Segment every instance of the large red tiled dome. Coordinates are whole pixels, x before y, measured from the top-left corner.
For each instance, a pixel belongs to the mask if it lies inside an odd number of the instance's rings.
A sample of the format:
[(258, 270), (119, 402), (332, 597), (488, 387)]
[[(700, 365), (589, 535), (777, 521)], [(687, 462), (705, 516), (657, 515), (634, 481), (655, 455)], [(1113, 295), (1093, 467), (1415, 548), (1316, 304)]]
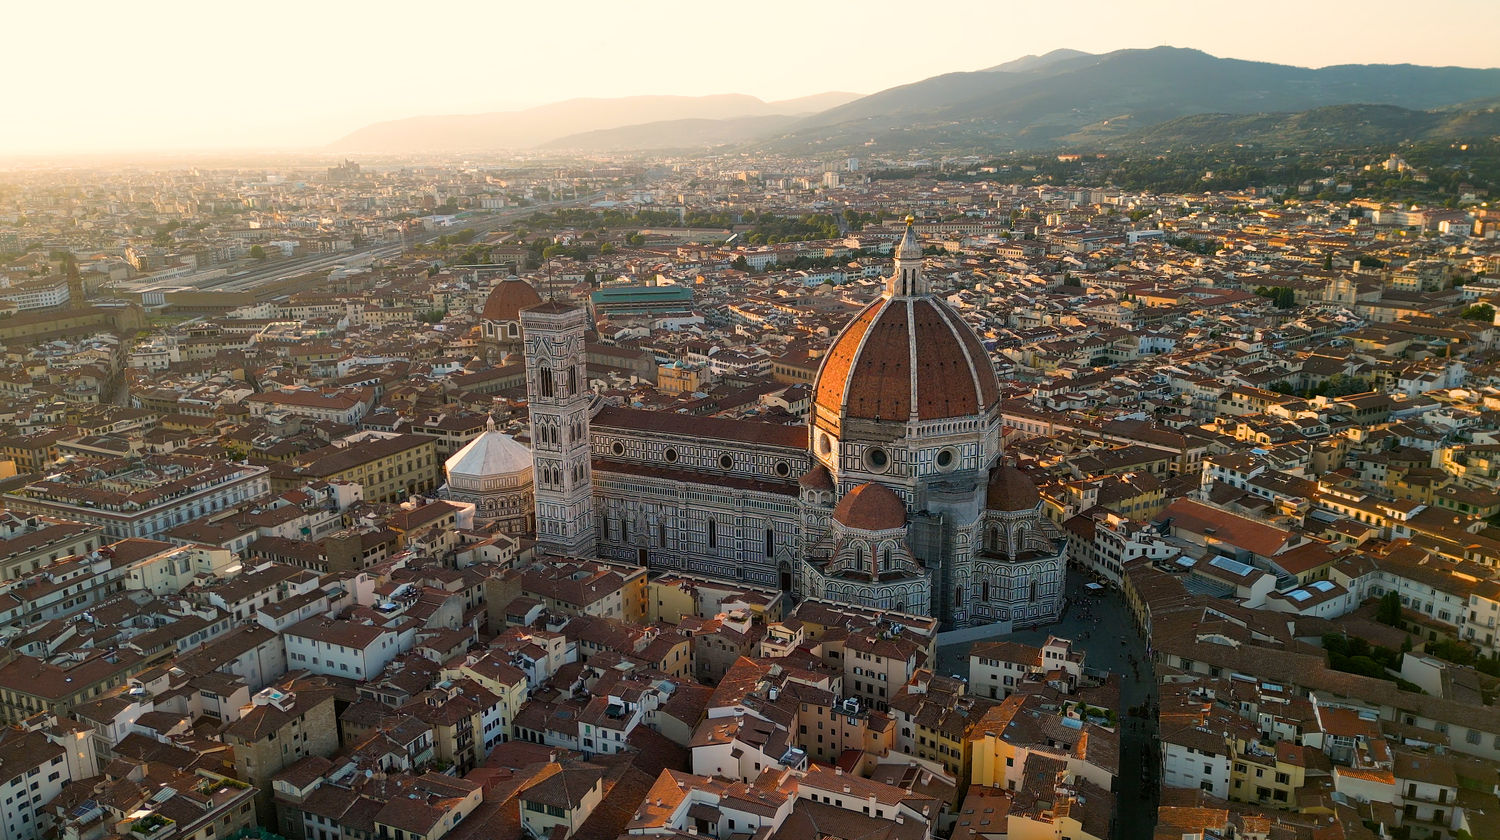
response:
[(482, 312), (482, 319), (492, 321), (518, 321), (521, 309), (541, 303), (542, 299), (538, 292), (525, 281), (517, 279), (508, 279), (495, 286), (487, 299)]
[(999, 385), (994, 366), (975, 333), (947, 303), (932, 296), (885, 296), (862, 311), (837, 338), (824, 361), (814, 391), (814, 425), (837, 435), (845, 419), (897, 421), (943, 419), (981, 415), (998, 402)]
[(833, 519), (849, 528), (870, 531), (881, 531), (905, 527), (907, 520), (905, 505), (893, 490), (878, 484), (866, 483), (855, 487), (843, 497), (833, 511)]

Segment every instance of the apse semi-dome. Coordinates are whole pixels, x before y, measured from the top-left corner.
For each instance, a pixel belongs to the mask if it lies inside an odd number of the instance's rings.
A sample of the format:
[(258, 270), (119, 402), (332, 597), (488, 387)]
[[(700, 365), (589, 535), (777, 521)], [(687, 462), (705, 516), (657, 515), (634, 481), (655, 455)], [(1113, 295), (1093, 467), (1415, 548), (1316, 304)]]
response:
[(831, 515), (835, 521), (849, 528), (867, 531), (882, 531), (906, 527), (907, 521), (907, 512), (904, 504), (896, 493), (881, 484), (865, 483), (854, 488), (842, 498)]
[(1012, 464), (999, 464), (992, 472), (986, 490), (986, 509), (999, 512), (1016, 512), (1033, 510), (1041, 500), (1039, 492), (1034, 482), (1022, 471)]
[(529, 284), (522, 280), (513, 278), (503, 281), (494, 287), (486, 301), (482, 311), (482, 318), (491, 321), (519, 321), (519, 310), (541, 303), (542, 299), (538, 292)]
[(814, 463), (813, 467), (799, 478), (799, 486), (805, 490), (832, 492), (836, 487), (831, 474), (825, 466), (819, 463)]

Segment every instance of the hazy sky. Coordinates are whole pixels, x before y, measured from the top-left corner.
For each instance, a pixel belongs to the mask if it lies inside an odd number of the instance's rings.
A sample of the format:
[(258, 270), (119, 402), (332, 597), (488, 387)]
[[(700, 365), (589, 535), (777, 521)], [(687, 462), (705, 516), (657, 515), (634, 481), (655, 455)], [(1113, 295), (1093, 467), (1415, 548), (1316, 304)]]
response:
[(1487, 67), (1500, 66), (1500, 0), (1359, 0), (1266, 0), (1230, 3), (1217, 0), (1068, 0), (1056, 3), (1012, 3), (995, 0), (928, 2), (758, 0), (754, 2), (553, 0), (539, 3), (492, 0), (435, 2), (228, 0), (120, 3), (116, 0), (1, 0), (7, 37), (0, 51), (6, 118), (0, 125), (0, 154), (161, 149), (316, 148), (367, 122), (422, 114), (501, 110), (580, 96), (745, 93), (773, 100), (838, 89), (866, 93), (945, 72), (982, 69), (1023, 55), (1067, 47), (1094, 52), (1167, 44), (1201, 49), (1216, 55), (1312, 66), (1347, 63), (1409, 63)]

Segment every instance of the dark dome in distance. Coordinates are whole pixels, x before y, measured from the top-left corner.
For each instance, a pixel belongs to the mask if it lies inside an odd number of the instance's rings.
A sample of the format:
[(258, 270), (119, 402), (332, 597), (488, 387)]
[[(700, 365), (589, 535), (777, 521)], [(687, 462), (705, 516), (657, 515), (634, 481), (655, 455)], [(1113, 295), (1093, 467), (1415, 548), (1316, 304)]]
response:
[(521, 310), (542, 302), (542, 298), (536, 290), (523, 280), (513, 278), (503, 281), (495, 286), (486, 301), (482, 311), (482, 319), (490, 321), (518, 321)]

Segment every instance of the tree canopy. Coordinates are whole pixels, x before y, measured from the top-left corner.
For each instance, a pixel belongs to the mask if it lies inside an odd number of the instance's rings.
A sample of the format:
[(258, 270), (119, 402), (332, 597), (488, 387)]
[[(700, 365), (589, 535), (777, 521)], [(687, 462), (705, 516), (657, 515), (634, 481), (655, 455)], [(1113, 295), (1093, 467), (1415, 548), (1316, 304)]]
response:
[(1484, 322), (1488, 323), (1493, 321), (1495, 314), (1495, 308), (1489, 304), (1480, 303), (1471, 305), (1464, 309), (1459, 318)]

